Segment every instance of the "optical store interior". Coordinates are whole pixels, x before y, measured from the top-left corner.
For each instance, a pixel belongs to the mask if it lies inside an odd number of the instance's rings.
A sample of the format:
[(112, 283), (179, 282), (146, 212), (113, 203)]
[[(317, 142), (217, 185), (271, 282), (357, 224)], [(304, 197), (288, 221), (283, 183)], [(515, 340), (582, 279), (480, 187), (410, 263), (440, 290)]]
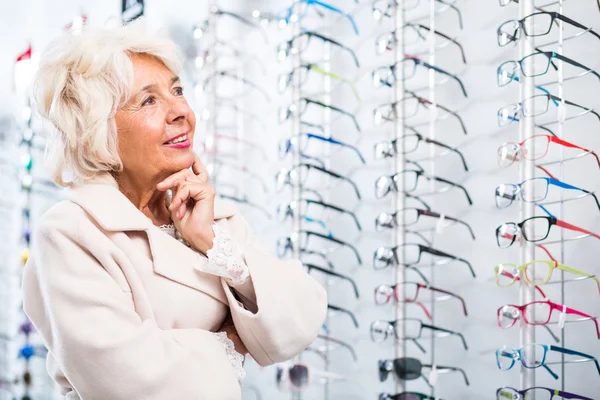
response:
[(0, 0), (0, 189), (0, 399), (45, 400), (64, 398), (45, 368), (48, 351), (39, 333), (23, 312), (21, 282), (37, 221), (69, 191), (54, 184), (45, 164), (45, 145), (51, 129), (33, 109), (31, 88), (41, 54), (51, 41), (67, 32), (76, 36), (83, 28), (143, 17), (148, 25), (163, 30), (185, 52), (185, 64), (180, 74), (186, 97), (197, 118), (194, 150), (205, 164), (217, 196), (235, 204), (254, 229), (263, 246), (282, 259), (297, 258), (327, 292), (328, 313), (317, 339), (302, 353), (288, 361), (262, 367), (248, 355), (244, 363), (243, 399), (368, 400), (477, 399), (520, 400), (600, 399), (600, 199), (600, 19), (600, 0), (256, 0), (166, 1)]

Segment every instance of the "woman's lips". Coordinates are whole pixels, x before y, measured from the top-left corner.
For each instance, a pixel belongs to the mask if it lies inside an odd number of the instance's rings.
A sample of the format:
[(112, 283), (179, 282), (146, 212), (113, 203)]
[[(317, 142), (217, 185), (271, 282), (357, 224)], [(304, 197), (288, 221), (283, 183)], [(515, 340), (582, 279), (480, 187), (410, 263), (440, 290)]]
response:
[(191, 142), (190, 142), (189, 138), (188, 138), (184, 140), (184, 141), (176, 143), (169, 144), (165, 144), (164, 146), (172, 148), (187, 148), (191, 146)]

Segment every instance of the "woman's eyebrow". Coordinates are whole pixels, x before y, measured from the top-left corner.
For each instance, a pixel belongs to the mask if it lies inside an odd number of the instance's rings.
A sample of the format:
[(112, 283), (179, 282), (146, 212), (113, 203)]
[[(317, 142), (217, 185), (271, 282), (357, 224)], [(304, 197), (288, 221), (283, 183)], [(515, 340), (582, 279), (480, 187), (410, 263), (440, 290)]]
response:
[[(138, 91), (138, 95), (139, 94), (143, 92), (147, 92), (155, 90), (157, 85), (155, 84), (157, 83), (153, 83), (148, 85), (147, 85)], [(171, 78), (169, 86), (171, 86), (175, 83), (180, 81), (180, 77), (178, 76), (174, 76), (176, 77)]]

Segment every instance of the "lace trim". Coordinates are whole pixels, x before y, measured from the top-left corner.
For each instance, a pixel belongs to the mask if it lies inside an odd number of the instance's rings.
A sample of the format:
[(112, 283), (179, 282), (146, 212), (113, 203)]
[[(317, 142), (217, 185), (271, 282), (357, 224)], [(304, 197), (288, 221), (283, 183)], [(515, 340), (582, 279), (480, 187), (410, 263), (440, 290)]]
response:
[(215, 224), (213, 230), (215, 237), (213, 241), (213, 247), (207, 252), (208, 262), (206, 266), (206, 272), (223, 277), (227, 281), (230, 286), (234, 286), (242, 284), (246, 281), (249, 275), (249, 270), (244, 260), (242, 251), (232, 238), (225, 231)]
[(245, 357), (241, 354), (236, 351), (234, 343), (228, 338), (226, 332), (216, 332), (215, 335), (220, 343), (224, 346), (227, 356), (233, 367), (236, 373), (238, 381), (241, 386), (246, 375), (246, 373), (243, 367), (243, 364)]

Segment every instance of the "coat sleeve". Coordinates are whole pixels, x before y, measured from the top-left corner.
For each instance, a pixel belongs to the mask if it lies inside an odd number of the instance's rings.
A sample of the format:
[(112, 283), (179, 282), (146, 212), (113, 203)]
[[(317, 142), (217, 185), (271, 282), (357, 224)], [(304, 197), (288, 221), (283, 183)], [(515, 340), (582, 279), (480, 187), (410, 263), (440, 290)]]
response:
[(210, 400), (218, 399), (241, 400), (241, 392), (236, 376), (223, 347), (211, 332), (199, 329), (159, 329), (152, 318), (142, 319), (135, 309), (136, 300), (124, 287), (123, 274), (118, 280), (119, 266), (99, 261), (93, 254), (109, 254), (117, 251), (107, 244), (95, 242), (88, 230), (97, 229), (80, 209), (75, 210), (71, 207), (65, 212), (46, 214), (40, 221), (31, 255), (25, 267), (22, 286), (24, 298), (24, 309), (43, 339), (58, 367), (80, 398), (86, 400), (133, 400), (195, 399)]
[(327, 307), (327, 295), (323, 287), (304, 271), (299, 260), (280, 260), (263, 249), (247, 222), (240, 214), (236, 214), (228, 219), (230, 233), (242, 247), (244, 258), (250, 274), (248, 282), (232, 289), (242, 295), (244, 302), (250, 300), (255, 303), (245, 307), (237, 299), (225, 280), (221, 280), (227, 296), (236, 330), (249, 352), (259, 365), (264, 366), (291, 359), (307, 348), (316, 338), (326, 317)]

